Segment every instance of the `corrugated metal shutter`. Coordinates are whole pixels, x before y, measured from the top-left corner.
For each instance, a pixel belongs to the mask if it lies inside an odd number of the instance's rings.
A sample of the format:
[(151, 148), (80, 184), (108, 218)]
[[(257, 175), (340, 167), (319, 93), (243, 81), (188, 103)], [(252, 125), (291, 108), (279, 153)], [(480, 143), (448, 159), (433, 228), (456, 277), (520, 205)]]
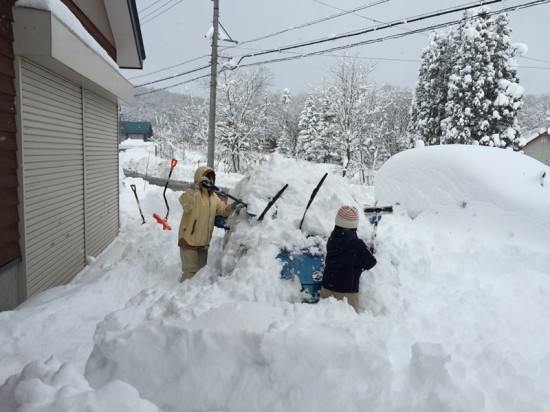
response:
[(24, 219), (27, 284), (27, 297), (50, 287), (66, 283), (85, 267), (84, 238), (84, 188), (82, 102), (81, 87), (74, 84), (23, 59), (21, 80), (22, 84), (21, 97), (23, 173), (23, 186), (25, 209)]
[(86, 227), (86, 254), (95, 257), (105, 249), (116, 237), (119, 229), (118, 182), (118, 109), (117, 105), (87, 91), (84, 91), (84, 125), (85, 147), (85, 191), (86, 207), (85, 211)]

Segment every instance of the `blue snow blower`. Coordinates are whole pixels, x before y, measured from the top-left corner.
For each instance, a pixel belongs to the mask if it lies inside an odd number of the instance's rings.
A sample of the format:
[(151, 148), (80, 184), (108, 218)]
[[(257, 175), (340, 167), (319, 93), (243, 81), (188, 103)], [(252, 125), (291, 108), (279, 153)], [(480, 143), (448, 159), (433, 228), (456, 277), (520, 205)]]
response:
[(283, 262), (283, 267), (281, 273), (281, 279), (291, 279), (297, 276), (302, 286), (302, 290), (308, 293), (309, 297), (305, 298), (303, 302), (312, 303), (316, 303), (319, 299), (322, 277), (322, 271), (324, 263), (324, 255), (313, 255), (307, 251), (302, 251), (298, 254), (294, 255), (284, 249), (278, 254), (277, 258)]
[[(302, 286), (302, 291), (308, 292), (309, 296), (302, 301), (305, 303), (315, 303), (319, 301), (324, 261), (324, 255), (314, 255), (307, 249), (303, 249), (297, 254), (290, 254), (287, 250), (283, 250), (278, 254), (277, 258), (283, 261), (283, 267), (281, 274), (281, 279), (291, 279), (297, 276)], [(305, 217), (307, 211), (321, 186), (329, 173), (326, 172), (313, 191), (306, 207), (298, 229), (301, 230)]]

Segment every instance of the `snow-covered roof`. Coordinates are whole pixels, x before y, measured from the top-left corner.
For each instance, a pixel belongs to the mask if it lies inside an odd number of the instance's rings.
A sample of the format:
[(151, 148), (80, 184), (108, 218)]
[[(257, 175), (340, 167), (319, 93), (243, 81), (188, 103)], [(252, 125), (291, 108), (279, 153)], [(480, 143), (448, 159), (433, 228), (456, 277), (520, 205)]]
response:
[(523, 136), (525, 140), (525, 142), (524, 146), (530, 143), (536, 139), (540, 136), (546, 133), (549, 134), (550, 132), (550, 128), (543, 127), (541, 128), (537, 128), (528, 132)]

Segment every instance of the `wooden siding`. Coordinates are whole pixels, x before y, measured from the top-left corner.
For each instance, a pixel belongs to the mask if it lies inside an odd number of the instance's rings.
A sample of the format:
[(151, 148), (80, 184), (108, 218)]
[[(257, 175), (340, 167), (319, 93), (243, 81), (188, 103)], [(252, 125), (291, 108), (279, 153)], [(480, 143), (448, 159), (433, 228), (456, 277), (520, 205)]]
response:
[(17, 154), (15, 108), (15, 83), (13, 43), (13, 31), (12, 26), (13, 20), (11, 0), (0, 0), (0, 268), (21, 256), (19, 241), (20, 236), (19, 229), (17, 166)]
[(71, 280), (86, 264), (84, 250), (84, 192), (82, 94), (80, 87), (23, 59), (22, 64), (21, 110), (23, 165), (23, 189), (25, 205), (25, 243), (27, 286), (27, 297), (54, 286), (64, 284)]
[(96, 257), (111, 243), (118, 234), (119, 227), (118, 160), (118, 109), (117, 105), (91, 93), (85, 91), (83, 96), (85, 149), (85, 191), (86, 251), (87, 255)]

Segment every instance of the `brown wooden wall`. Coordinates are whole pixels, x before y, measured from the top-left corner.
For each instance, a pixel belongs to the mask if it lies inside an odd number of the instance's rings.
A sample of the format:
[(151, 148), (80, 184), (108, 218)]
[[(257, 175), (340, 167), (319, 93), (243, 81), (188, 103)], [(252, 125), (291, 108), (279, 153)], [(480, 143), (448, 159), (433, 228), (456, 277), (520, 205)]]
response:
[(15, 90), (14, 54), (13, 49), (13, 30), (12, 26), (13, 20), (12, 5), (10, 0), (0, 0), (0, 268), (8, 263), (21, 256), (19, 244), (19, 233), (17, 161)]

